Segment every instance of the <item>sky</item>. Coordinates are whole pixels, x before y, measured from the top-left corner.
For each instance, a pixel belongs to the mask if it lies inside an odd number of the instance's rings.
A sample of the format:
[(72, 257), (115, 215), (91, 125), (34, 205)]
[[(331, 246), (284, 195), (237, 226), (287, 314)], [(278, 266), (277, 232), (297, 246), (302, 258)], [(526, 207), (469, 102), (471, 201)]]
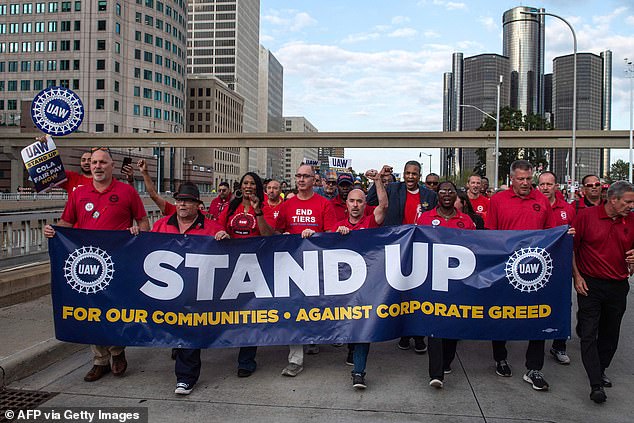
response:
[[(634, 59), (634, 3), (630, 0), (557, 0), (527, 3), (518, 1), (380, 0), (261, 0), (260, 43), (274, 54), (284, 68), (284, 116), (304, 116), (322, 132), (393, 131), (442, 131), (442, 73), (451, 71), (451, 57), (454, 52), (463, 52), (465, 57), (483, 53), (502, 53), (502, 16), (505, 11), (520, 5), (543, 8), (568, 20), (577, 33), (578, 51), (598, 54), (607, 48), (613, 52), (613, 70), (612, 129), (629, 129), (629, 83), (625, 71), (625, 58)], [(378, 168), (386, 162), (400, 169), (407, 160), (416, 159), (423, 163), (423, 175), (429, 170), (429, 157), (424, 154), (432, 154), (432, 171), (439, 173), (439, 149), (408, 150), (404, 149), (346, 149), (346, 158), (352, 158), (355, 170)], [(552, 72), (552, 58), (572, 53), (572, 34), (564, 23), (553, 17), (546, 17), (546, 46), (545, 73)], [(613, 157), (627, 159), (626, 150), (614, 152)]]

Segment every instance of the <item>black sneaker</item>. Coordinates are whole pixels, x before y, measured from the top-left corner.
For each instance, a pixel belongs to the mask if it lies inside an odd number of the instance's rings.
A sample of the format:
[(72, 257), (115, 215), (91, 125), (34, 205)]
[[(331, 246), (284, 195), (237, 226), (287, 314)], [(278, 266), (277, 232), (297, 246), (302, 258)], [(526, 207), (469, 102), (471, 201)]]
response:
[(346, 364), (350, 366), (354, 366), (353, 351), (348, 351), (346, 360), (345, 361)]
[(237, 372), (237, 376), (241, 378), (245, 378), (251, 376), (253, 373), (253, 371), (247, 369), (241, 368), (239, 368)]
[(549, 389), (549, 385), (545, 380), (541, 371), (535, 370), (530, 370), (523, 376), (523, 380), (528, 383), (532, 384), (533, 389), (538, 390), (543, 390), (545, 391)]
[(496, 374), (503, 377), (510, 377), (512, 376), (512, 372), (510, 367), (507, 361), (505, 360), (501, 360), (496, 363)]
[(364, 373), (353, 373), (352, 376), (353, 382), (352, 380), (353, 386), (354, 388), (359, 389), (363, 389), (367, 388), (367, 386), (365, 382)]
[(424, 340), (424, 337), (414, 337), (414, 349), (415, 353), (419, 354), (423, 354), (427, 352), (427, 346)]
[(601, 403), (605, 402), (607, 398), (607, 396), (602, 386), (593, 386), (590, 395), (591, 400), (598, 404)]
[(187, 383), (183, 382), (178, 382), (175, 389), (174, 393), (180, 395), (189, 395), (193, 389), (194, 385), (194, 384)]
[(410, 338), (408, 337), (401, 337), (398, 344), (398, 348), (402, 350), (406, 350), (410, 349)]

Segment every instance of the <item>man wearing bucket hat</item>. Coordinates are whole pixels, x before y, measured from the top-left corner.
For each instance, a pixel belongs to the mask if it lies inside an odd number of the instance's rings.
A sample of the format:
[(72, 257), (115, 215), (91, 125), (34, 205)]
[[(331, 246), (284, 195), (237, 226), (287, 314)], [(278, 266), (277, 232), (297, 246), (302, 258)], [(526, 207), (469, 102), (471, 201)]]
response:
[[(229, 238), (219, 223), (205, 218), (198, 207), (201, 203), (199, 191), (196, 185), (191, 182), (185, 182), (180, 185), (179, 189), (174, 195), (176, 212), (159, 220), (152, 227), (152, 232), (209, 236), (214, 236), (218, 239)], [(188, 395), (192, 390), (199, 377), (201, 368), (200, 349), (176, 348), (175, 371), (177, 381), (175, 393), (179, 395)]]

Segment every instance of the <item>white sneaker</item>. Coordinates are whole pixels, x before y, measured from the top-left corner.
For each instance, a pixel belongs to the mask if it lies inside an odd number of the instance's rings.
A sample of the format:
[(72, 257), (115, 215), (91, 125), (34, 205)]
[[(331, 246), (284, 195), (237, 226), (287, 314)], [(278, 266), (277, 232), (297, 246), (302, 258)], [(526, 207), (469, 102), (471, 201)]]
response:
[(174, 392), (175, 394), (182, 395), (189, 395), (192, 391), (194, 386), (195, 385), (182, 382), (180, 382), (176, 384), (176, 388)]
[(555, 359), (559, 364), (568, 365), (571, 361), (569, 357), (566, 353), (565, 351), (562, 351), (551, 348), (550, 353)]
[(302, 371), (303, 371), (303, 366), (294, 363), (290, 363), (282, 370), (281, 374), (285, 376), (291, 377), (295, 377), (296, 376)]
[(442, 389), (444, 384), (443, 381), (442, 381), (438, 379), (431, 379), (431, 382), (430, 380), (429, 385), (438, 389)]

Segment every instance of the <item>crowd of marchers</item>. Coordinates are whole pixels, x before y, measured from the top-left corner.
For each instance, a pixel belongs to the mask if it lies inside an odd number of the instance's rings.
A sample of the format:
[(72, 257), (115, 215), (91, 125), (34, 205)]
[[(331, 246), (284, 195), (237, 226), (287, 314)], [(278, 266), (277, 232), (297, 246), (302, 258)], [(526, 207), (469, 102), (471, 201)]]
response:
[[(294, 190), (285, 190), (281, 182), (274, 179), (263, 180), (255, 173), (248, 171), (234, 188), (222, 181), (217, 188), (217, 195), (208, 206), (203, 205), (197, 185), (184, 181), (172, 198), (162, 198), (156, 190), (143, 159), (135, 165), (143, 177), (146, 190), (164, 215), (151, 228), (154, 232), (210, 236), (222, 243), (229, 239), (288, 234), (295, 234), (308, 238), (319, 232), (337, 232), (344, 236), (355, 230), (396, 225), (422, 225), (441, 226), (463, 230), (542, 230), (565, 224), (573, 238), (573, 279), (570, 286), (576, 290), (578, 303), (576, 333), (580, 341), (581, 359), (589, 380), (591, 400), (600, 404), (607, 400), (605, 388), (614, 385), (606, 373), (617, 349), (621, 322), (625, 312), (629, 287), (628, 279), (634, 272), (634, 186), (624, 180), (605, 186), (595, 174), (583, 177), (579, 197), (568, 203), (556, 182), (557, 176), (548, 170), (536, 175), (530, 162), (519, 160), (511, 164), (509, 184), (494, 192), (485, 176), (471, 175), (465, 187), (457, 187), (452, 181), (441, 181), (438, 175), (431, 173), (421, 180), (421, 164), (416, 161), (407, 161), (402, 172), (402, 180), (397, 180), (390, 165), (364, 172), (369, 188), (350, 173), (329, 171), (322, 175), (309, 165), (301, 164), (296, 169)], [(95, 148), (81, 156), (80, 173), (69, 172), (64, 187), (70, 196), (57, 226), (97, 230), (125, 230), (134, 235), (151, 227), (141, 199), (132, 185), (113, 178), (114, 162), (108, 148)], [(459, 340), (410, 335), (399, 339), (396, 348), (429, 355), (429, 386), (441, 389), (450, 373)], [(88, 382), (97, 381), (109, 373), (122, 377), (128, 365), (123, 346), (92, 346), (93, 365), (83, 379)], [(201, 371), (200, 349), (174, 348), (171, 355), (175, 363), (176, 395), (187, 395), (193, 390)], [(547, 348), (545, 340), (527, 340), (526, 359), (522, 379), (539, 392), (550, 388), (542, 372)], [(370, 348), (369, 342), (347, 345), (346, 364), (352, 366), (352, 384), (355, 389), (366, 389), (366, 364)], [(289, 345), (288, 362), (280, 374), (294, 378), (304, 370), (304, 354), (318, 354), (320, 345)], [(506, 341), (492, 341), (492, 372), (501, 377), (510, 377), (514, 374), (507, 358)], [(237, 377), (249, 377), (256, 369), (257, 345), (239, 348)], [(566, 352), (567, 339), (555, 339), (548, 351), (559, 364), (566, 365), (571, 361)], [(133, 179), (133, 165), (125, 165), (123, 170), (130, 183)], [(55, 228), (47, 224), (43, 233), (48, 237), (55, 237)]]

